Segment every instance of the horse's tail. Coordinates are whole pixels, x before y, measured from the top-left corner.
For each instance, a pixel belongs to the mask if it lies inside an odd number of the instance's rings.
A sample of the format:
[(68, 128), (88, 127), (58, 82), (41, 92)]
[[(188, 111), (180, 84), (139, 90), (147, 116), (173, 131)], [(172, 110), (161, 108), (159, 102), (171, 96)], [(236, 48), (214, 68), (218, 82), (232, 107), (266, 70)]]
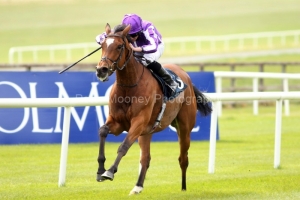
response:
[(209, 115), (212, 111), (212, 109), (209, 103), (209, 101), (204, 94), (193, 85), (194, 93), (196, 97), (197, 109), (203, 116), (205, 116)]

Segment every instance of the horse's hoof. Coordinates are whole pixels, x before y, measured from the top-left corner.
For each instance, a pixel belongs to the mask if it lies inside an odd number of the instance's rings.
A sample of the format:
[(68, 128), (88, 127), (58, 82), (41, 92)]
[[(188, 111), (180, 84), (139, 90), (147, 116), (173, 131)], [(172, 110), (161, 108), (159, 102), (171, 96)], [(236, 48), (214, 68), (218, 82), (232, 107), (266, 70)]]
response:
[(110, 180), (111, 182), (114, 178), (114, 174), (109, 171), (105, 171), (101, 176), (102, 179), (105, 179), (102, 181), (106, 180)]
[(137, 186), (135, 186), (131, 191), (129, 194), (129, 195), (133, 195), (141, 193), (143, 189), (143, 187)]
[(102, 182), (106, 180), (107, 179), (105, 179), (100, 175), (102, 174), (97, 174), (96, 180), (99, 182)]

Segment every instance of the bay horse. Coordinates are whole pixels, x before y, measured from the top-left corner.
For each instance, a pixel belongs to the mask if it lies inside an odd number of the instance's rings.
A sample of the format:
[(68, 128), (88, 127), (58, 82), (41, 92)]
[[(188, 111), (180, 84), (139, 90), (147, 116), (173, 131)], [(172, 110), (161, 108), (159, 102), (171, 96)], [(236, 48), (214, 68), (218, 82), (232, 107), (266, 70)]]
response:
[[(188, 165), (188, 150), (190, 146), (190, 134), (195, 124), (197, 109), (204, 116), (209, 115), (212, 110), (207, 99), (192, 83), (187, 73), (178, 66), (173, 64), (168, 64), (164, 66), (177, 74), (183, 82), (187, 84), (187, 88), (174, 99), (166, 102), (165, 110), (158, 127), (154, 127), (155, 122), (162, 109), (163, 101), (163, 95), (161, 87), (148, 69), (144, 66), (134, 57), (133, 52), (129, 45), (130, 38), (128, 34), (131, 25), (119, 25), (112, 29), (109, 24), (106, 24), (105, 31), (107, 36), (102, 45), (102, 56), (96, 67), (96, 75), (100, 81), (106, 81), (112, 73), (116, 72), (116, 80), (113, 85), (111, 90), (109, 104), (109, 115), (104, 125), (99, 128), (99, 136), (100, 140), (99, 147), (97, 181), (101, 182), (105, 180), (113, 180), (119, 164), (123, 156), (125, 156), (132, 144), (137, 140), (140, 147), (140, 170), (137, 182), (129, 194), (138, 194), (143, 190), (143, 186), (147, 170), (149, 168), (151, 156), (150, 153), (150, 144), (153, 133), (161, 131), (170, 125), (176, 128), (180, 146), (179, 161), (182, 179), (181, 186), (182, 191), (186, 191), (186, 173)], [(123, 131), (127, 131), (128, 133), (118, 149), (116, 158), (114, 162), (108, 170), (105, 169), (105, 142), (108, 134), (112, 134), (116, 136), (120, 135)], [(120, 99), (127, 100), (118, 102), (116, 99)]]

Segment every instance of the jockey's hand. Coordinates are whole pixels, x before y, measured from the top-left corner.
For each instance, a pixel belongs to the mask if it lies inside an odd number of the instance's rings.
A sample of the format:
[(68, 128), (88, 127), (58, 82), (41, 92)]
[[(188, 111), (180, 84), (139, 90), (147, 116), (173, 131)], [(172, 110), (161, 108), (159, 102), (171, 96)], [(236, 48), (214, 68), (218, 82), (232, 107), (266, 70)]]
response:
[(129, 44), (132, 50), (136, 52), (142, 52), (142, 47), (134, 47), (131, 43)]

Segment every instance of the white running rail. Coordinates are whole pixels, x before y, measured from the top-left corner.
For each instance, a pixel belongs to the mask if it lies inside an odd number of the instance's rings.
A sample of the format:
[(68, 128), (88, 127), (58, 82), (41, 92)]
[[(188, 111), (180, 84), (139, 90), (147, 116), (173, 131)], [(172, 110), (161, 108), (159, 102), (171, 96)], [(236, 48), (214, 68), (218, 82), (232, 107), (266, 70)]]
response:
[[(11, 47), (9, 50), (9, 62), (10, 64), (19, 63), (17, 64), (23, 63), (24, 58), (23, 54), (27, 52), (27, 53), (31, 53), (32, 59), (31, 63), (36, 63), (40, 61), (39, 58), (39, 53), (44, 52), (48, 52), (48, 61), (52, 63), (55, 63), (58, 51), (65, 51), (66, 55), (66, 57), (65, 61), (70, 62), (73, 60), (72, 53), (75, 50), (80, 50), (84, 56), (85, 56), (90, 53), (91, 48), (93, 50), (99, 47), (100, 46), (96, 44), (96, 42), (93, 43), (82, 43), (70, 44), (48, 45), (24, 46), (18, 47)], [(16, 59), (18, 61), (15, 61), (15, 57)]]
[[(256, 100), (276, 100), (276, 110), (275, 133), (274, 158), (274, 168), (278, 168), (280, 165), (281, 132), (282, 106), (282, 101), (285, 99), (300, 99), (300, 92), (254, 92), (238, 92), (234, 93), (204, 93), (212, 103), (213, 111), (211, 116), (210, 135), (209, 158), (208, 173), (214, 173), (215, 169), (216, 140), (218, 110), (216, 108), (217, 101), (233, 101)], [(19, 98), (0, 98), (0, 108), (12, 108), (35, 107), (64, 107), (64, 116), (62, 137), (61, 152), (58, 187), (65, 186), (66, 177), (67, 155), (68, 151), (69, 133), (70, 127), (71, 107), (80, 106), (91, 106), (108, 105), (108, 98), (104, 97), (96, 97), (94, 98), (34, 98), (36, 99), (29, 98), (25, 99)]]
[(91, 106), (108, 105), (108, 98), (104, 97), (91, 98), (87, 98), (81, 97), (83, 98), (25, 98), (27, 99), (21, 98), (0, 98), (0, 108), (12, 108), (35, 107), (64, 107), (63, 129), (62, 133), (61, 154), (60, 160), (59, 177), (58, 185), (60, 187), (65, 185), (66, 177), (67, 157), (68, 151), (69, 135), (70, 125), (71, 111), (71, 107), (82, 106)]
[[(208, 43), (208, 47), (211, 52), (215, 52), (219, 46), (217, 48), (217, 43), (221, 43), (222, 50), (226, 52), (234, 49), (241, 50), (245, 50), (246, 47), (252, 49), (258, 49), (261, 44), (259, 43), (264, 43), (269, 48), (274, 48), (279, 42), (279, 46), (287, 46), (287, 41), (289, 37), (293, 37), (293, 45), (297, 46), (299, 43), (300, 30), (292, 30), (290, 31), (264, 32), (255, 33), (239, 34), (235, 34), (216, 36), (193, 36), (183, 37), (165, 38), (164, 41), (166, 45), (166, 51), (170, 51), (170, 45), (178, 43), (180, 44), (180, 48), (179, 52), (184, 53), (188, 48), (187, 43), (194, 43), (196, 47), (195, 47), (197, 52), (201, 52), (205, 45), (204, 44)], [(230, 44), (237, 41), (237, 45)]]
[[(291, 30), (289, 31), (265, 32), (241, 34), (235, 34), (216, 36), (196, 36), (178, 37), (164, 38), (165, 48), (165, 54), (168, 55), (181, 54), (190, 51), (194, 53), (205, 53), (228, 52), (246, 50), (256, 50), (269, 49), (283, 47), (299, 47), (300, 30)], [(89, 50), (97, 48), (98, 46), (95, 41), (92, 43), (65, 44), (57, 45), (45, 45), (35, 46), (13, 47), (9, 48), (9, 63), (12, 64), (18, 63), (19, 64), (23, 62), (24, 58), (23, 54), (27, 52), (27, 57), (32, 55), (32, 59), (31, 63), (39, 62), (39, 54), (43, 51), (48, 52), (49, 62), (55, 62), (55, 53), (59, 50), (66, 50), (66, 61), (70, 62), (72, 59), (72, 50), (78, 49), (81, 50), (83, 56), (87, 55)], [(43, 61), (45, 62), (45, 57)]]
[[(252, 79), (253, 85), (252, 84), (253, 92), (259, 92), (259, 87), (258, 80), (261, 78), (278, 79), (282, 79), (283, 83), (283, 92), (289, 92), (289, 80), (291, 79), (295, 79), (300, 80), (300, 74), (294, 73), (279, 73), (257, 72), (237, 72), (219, 71), (215, 71), (214, 74), (216, 82), (216, 93), (222, 93), (222, 79), (225, 78), (248, 78)], [(253, 100), (253, 113), (254, 115), (258, 115), (258, 108), (259, 104), (257, 99)], [(289, 109), (289, 100), (285, 98), (284, 102), (285, 110), (285, 115), (288, 116), (290, 112)], [(219, 101), (217, 105), (218, 112), (218, 116), (222, 116), (222, 101)]]
[(211, 116), (210, 137), (209, 158), (208, 173), (215, 173), (215, 161), (216, 145), (216, 141), (218, 110), (216, 104), (220, 101), (230, 101), (235, 100), (233, 101), (255, 100), (276, 100), (276, 110), (275, 129), (275, 133), (274, 156), (274, 168), (278, 168), (280, 165), (280, 160), (281, 138), (282, 116), (282, 103), (284, 99), (288, 99), (293, 100), (300, 99), (300, 92), (254, 92), (256, 93), (250, 92), (239, 92), (235, 93), (206, 93), (206, 96), (212, 101), (212, 105), (213, 111)]

